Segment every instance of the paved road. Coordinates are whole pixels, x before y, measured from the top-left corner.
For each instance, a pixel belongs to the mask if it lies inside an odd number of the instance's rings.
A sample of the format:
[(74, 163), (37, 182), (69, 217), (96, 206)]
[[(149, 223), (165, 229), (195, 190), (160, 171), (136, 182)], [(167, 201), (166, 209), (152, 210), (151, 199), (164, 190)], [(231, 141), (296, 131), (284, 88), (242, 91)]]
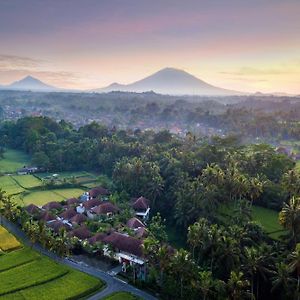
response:
[[(104, 289), (90, 297), (89, 300), (98, 300), (112, 293), (120, 291), (124, 291), (132, 293), (146, 300), (153, 300), (158, 299), (153, 296), (143, 291), (138, 289), (119, 279), (114, 277), (103, 271), (95, 268), (83, 263), (79, 263), (67, 258), (60, 258), (55, 254), (43, 248), (38, 244), (34, 244), (33, 248), (44, 255), (45, 255), (60, 263), (67, 265), (75, 269), (86, 273), (94, 276), (102, 280), (106, 283), (106, 287)], [(20, 239), (25, 245), (32, 246), (28, 238), (22, 230), (13, 223), (7, 220), (0, 216), (3, 219), (1, 224), (5, 227), (12, 233)]]

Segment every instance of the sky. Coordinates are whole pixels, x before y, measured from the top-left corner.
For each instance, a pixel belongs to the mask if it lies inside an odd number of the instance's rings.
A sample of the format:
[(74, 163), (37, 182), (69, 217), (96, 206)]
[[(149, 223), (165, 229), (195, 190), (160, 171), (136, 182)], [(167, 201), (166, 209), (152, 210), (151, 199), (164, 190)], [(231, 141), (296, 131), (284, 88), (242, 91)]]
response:
[(26, 76), (31, 75), (57, 87), (82, 89), (99, 88), (117, 82), (125, 84), (138, 80), (166, 67), (172, 67), (182, 69), (211, 84), (228, 89), (249, 92), (284, 92), (300, 95), (300, 0), (294, 0), (204, 0), (15, 0), (0, 0), (0, 84), (7, 84)]

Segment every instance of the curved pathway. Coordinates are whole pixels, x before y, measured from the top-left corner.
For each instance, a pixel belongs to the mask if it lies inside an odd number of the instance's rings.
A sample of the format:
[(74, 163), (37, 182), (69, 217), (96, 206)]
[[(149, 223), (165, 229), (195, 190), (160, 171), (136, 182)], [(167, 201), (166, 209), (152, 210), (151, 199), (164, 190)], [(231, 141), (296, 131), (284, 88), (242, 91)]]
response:
[[(42, 254), (47, 256), (58, 262), (69, 266), (77, 270), (84, 272), (100, 279), (106, 283), (106, 287), (102, 290), (89, 298), (91, 300), (98, 300), (112, 293), (123, 291), (129, 292), (143, 299), (148, 300), (153, 300), (158, 299), (153, 296), (143, 291), (138, 289), (131, 285), (119, 279), (114, 277), (103, 271), (95, 268), (83, 263), (79, 263), (67, 258), (61, 258), (54, 253), (47, 250), (43, 248), (38, 244), (34, 244), (32, 249), (34, 249)], [(6, 228), (23, 242), (26, 246), (32, 246), (28, 238), (24, 232), (15, 224), (7, 220), (0, 216), (1, 220), (0, 226), (1, 224)]]

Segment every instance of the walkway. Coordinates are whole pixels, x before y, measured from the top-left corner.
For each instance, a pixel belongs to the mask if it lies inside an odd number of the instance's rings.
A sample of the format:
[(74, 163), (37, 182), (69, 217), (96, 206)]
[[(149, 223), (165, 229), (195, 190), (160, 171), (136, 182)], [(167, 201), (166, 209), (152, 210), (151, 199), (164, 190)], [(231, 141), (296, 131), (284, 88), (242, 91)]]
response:
[[(58, 262), (69, 266), (75, 269), (86, 273), (98, 278), (102, 280), (106, 283), (106, 287), (104, 289), (90, 297), (89, 300), (98, 300), (112, 293), (123, 291), (129, 292), (143, 299), (148, 300), (153, 300), (158, 299), (153, 296), (143, 291), (138, 289), (127, 283), (105, 272), (90, 266), (84, 263), (79, 263), (67, 258), (62, 258), (58, 257), (55, 253), (49, 251), (43, 248), (38, 244), (34, 244), (32, 249), (34, 249), (42, 254), (47, 256)], [(15, 224), (7, 220), (0, 216), (1, 220), (1, 224), (5, 227), (18, 238), (27, 246), (32, 246), (28, 238), (24, 232)]]

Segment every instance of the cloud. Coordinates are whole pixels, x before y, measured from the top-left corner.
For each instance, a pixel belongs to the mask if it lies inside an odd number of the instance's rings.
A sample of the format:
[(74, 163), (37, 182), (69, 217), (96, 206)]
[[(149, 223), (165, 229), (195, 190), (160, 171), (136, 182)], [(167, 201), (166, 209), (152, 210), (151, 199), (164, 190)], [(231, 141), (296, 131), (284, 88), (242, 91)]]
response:
[(0, 70), (3, 71), (8, 70), (6, 71), (12, 70), (23, 69), (34, 70), (41, 66), (43, 62), (42, 60), (39, 60), (21, 56), (17, 56), (11, 55), (0, 54)]

